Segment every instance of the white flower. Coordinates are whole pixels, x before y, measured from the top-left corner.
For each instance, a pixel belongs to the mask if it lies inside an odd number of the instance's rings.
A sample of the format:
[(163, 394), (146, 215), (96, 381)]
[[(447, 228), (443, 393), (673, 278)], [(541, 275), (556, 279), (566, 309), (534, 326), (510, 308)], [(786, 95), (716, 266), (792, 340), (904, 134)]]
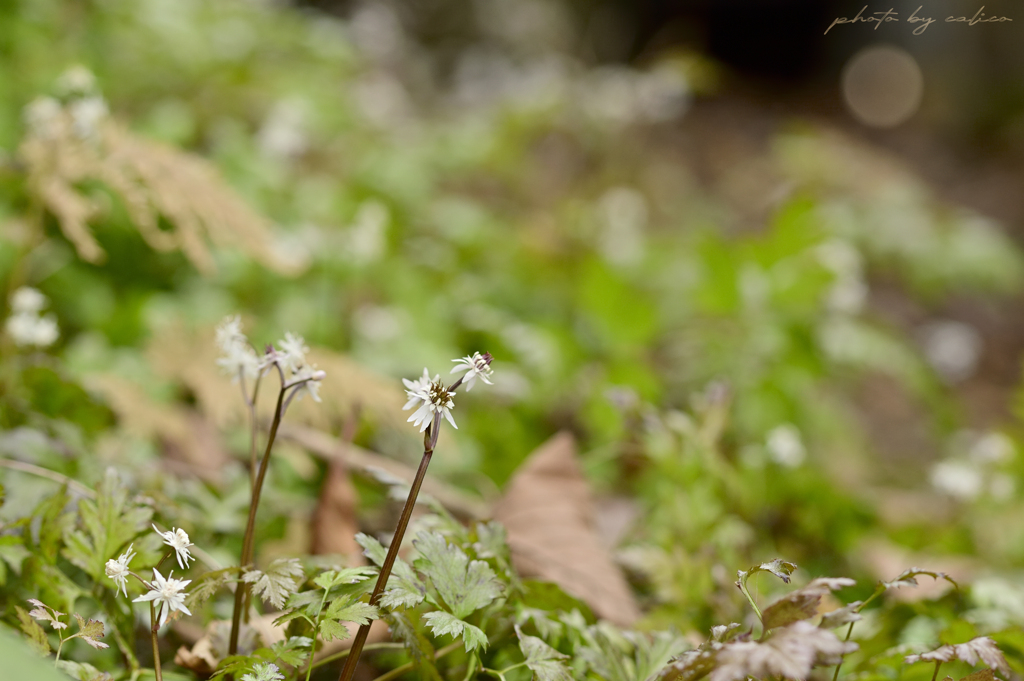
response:
[(136, 554), (133, 550), (133, 544), (130, 544), (127, 551), (120, 556), (117, 560), (111, 559), (107, 561), (105, 568), (106, 575), (115, 581), (115, 593), (120, 587), (124, 592), (125, 597), (127, 597), (126, 583), (126, 579), (129, 574), (128, 564)]
[(189, 560), (193, 559), (187, 548), (192, 545), (186, 532), (180, 528), (165, 532), (159, 531), (154, 524), (153, 528), (163, 539), (165, 544), (172, 547), (176, 553), (177, 561), (182, 569), (187, 569)]
[(308, 392), (317, 403), (322, 401), (319, 395), (320, 382), (326, 377), (326, 373), (322, 370), (317, 370), (315, 365), (308, 365), (301, 368), (298, 372), (293, 375), (291, 383), (299, 383), (297, 390), (296, 398), (301, 399), (304, 393)]
[[(428, 368), (424, 368), (422, 377), (412, 380), (402, 379), (403, 383), (407, 388), (406, 392), (409, 399), (402, 410), (407, 410), (422, 402), (426, 402), (429, 398), (429, 391), (432, 381), (429, 376)], [(433, 378), (434, 382), (439, 381), (439, 374)]]
[(56, 321), (52, 316), (42, 317), (35, 313), (26, 312), (15, 314), (8, 318), (5, 324), (5, 330), (18, 346), (26, 346), (47, 347), (57, 340), (59, 336), (59, 331)]
[(449, 373), (453, 374), (464, 371), (469, 371), (463, 378), (463, 383), (466, 387), (467, 392), (470, 391), (476, 379), (479, 378), (485, 383), (489, 385), (493, 385), (489, 379), (493, 372), (490, 366), (492, 358), (489, 353), (481, 354), (478, 352), (473, 355), (451, 361), (459, 364)]
[(804, 461), (806, 453), (799, 429), (791, 424), (782, 424), (770, 431), (767, 437), (766, 448), (772, 460), (779, 464), (790, 468), (799, 466)]
[(133, 602), (156, 601), (160, 608), (160, 618), (157, 626), (163, 626), (172, 610), (178, 610), (188, 615), (192, 614), (184, 604), (185, 593), (183, 591), (185, 586), (189, 584), (192, 580), (179, 580), (171, 578), (170, 573), (166, 579), (154, 568), (154, 580), (151, 586), (151, 591), (133, 600)]
[(451, 415), (450, 410), (454, 407), (453, 398), (454, 393), (445, 388), (437, 379), (425, 390), (417, 392), (407, 391), (410, 399), (404, 409), (408, 409), (414, 406), (418, 402), (422, 401), (421, 407), (407, 420), (420, 428), (421, 433), (432, 423), (434, 414), (440, 413), (450, 422), (453, 427), (458, 428)]
[(99, 124), (108, 114), (108, 108), (104, 98), (97, 96), (90, 96), (72, 102), (68, 107), (72, 120), (72, 126), (77, 136), (84, 139), (94, 136), (99, 130)]
[(227, 316), (216, 329), (216, 341), (223, 355), (216, 362), (226, 373), (236, 378), (241, 374), (252, 379), (258, 377), (261, 368), (259, 359), (241, 330), (241, 321), (239, 315)]
[(48, 138), (52, 137), (56, 132), (63, 109), (60, 103), (52, 97), (44, 96), (35, 99), (24, 108), (23, 116), (26, 124), (32, 133)]
[(947, 460), (937, 463), (931, 470), (931, 483), (938, 490), (963, 501), (969, 501), (978, 497), (982, 491), (984, 481), (981, 473), (973, 466), (967, 463), (953, 460)]
[(36, 313), (42, 310), (46, 306), (47, 300), (46, 296), (33, 287), (21, 287), (13, 293), (11, 300), (11, 306), (13, 311), (17, 313)]
[(300, 372), (306, 364), (306, 355), (309, 351), (302, 336), (297, 336), (287, 331), (284, 340), (278, 340), (278, 346), (281, 352), (279, 356), (279, 360), (284, 367), (290, 372), (294, 374)]

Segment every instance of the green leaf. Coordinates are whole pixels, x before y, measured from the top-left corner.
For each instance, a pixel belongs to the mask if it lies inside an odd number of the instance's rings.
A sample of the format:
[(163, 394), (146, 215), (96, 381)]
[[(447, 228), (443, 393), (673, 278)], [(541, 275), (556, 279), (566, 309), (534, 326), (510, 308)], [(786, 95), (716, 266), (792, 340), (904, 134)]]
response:
[(56, 663), (56, 667), (78, 681), (113, 681), (113, 677), (108, 673), (102, 672), (91, 665), (87, 663), (82, 663), (65, 660), (61, 660)]
[(769, 572), (780, 578), (783, 582), (788, 584), (790, 581), (790, 576), (797, 568), (796, 564), (778, 558), (752, 567), (746, 571), (738, 571), (738, 581), (745, 583), (750, 577), (759, 572)]
[(66, 485), (55, 494), (43, 500), (32, 513), (33, 518), (39, 518), (39, 530), (34, 536), (38, 537), (34, 553), (36, 558), (52, 565), (57, 561), (58, 553), (66, 531), (74, 524), (74, 515), (66, 510), (69, 500)]
[(259, 662), (254, 665), (252, 671), (242, 677), (240, 681), (284, 681), (285, 677), (275, 664)]
[(28, 612), (19, 606), (15, 606), (18, 617), (21, 630), (27, 637), (33, 649), (43, 655), (48, 655), (51, 651), (50, 645), (46, 634), (42, 628), (33, 618)]
[(102, 622), (91, 619), (87, 620), (75, 612), (74, 614), (79, 626), (79, 632), (75, 635), (79, 637), (92, 647), (96, 649), (101, 649), (108, 648), (109, 645), (99, 640), (104, 636), (104, 626)]
[(479, 647), (486, 648), (488, 643), (485, 633), (480, 629), (448, 613), (439, 611), (427, 613), (423, 618), (435, 636), (451, 635), (456, 638), (462, 637), (465, 646), (465, 650), (469, 652)]
[(278, 609), (283, 608), (289, 596), (296, 592), (299, 586), (296, 579), (305, 577), (300, 561), (294, 558), (285, 559), (280, 558), (273, 561), (265, 572), (257, 570), (249, 570), (243, 576), (244, 581), (253, 584), (252, 589), (265, 602)]
[(232, 581), (232, 576), (241, 568), (235, 566), (219, 570), (206, 572), (195, 580), (185, 598), (185, 605), (191, 610), (199, 607), (212, 597), (219, 589)]
[(64, 554), (71, 562), (85, 571), (96, 581), (105, 584), (112, 589), (116, 586), (111, 580), (106, 579), (104, 567), (107, 561), (117, 556), (137, 535), (148, 527), (153, 515), (152, 508), (129, 498), (129, 491), (114, 468), (108, 468), (105, 477), (98, 487), (96, 500), (82, 499), (79, 503), (79, 512), (83, 529), (76, 529), (68, 533), (65, 539), (67, 545)]
[(884, 581), (880, 583), (885, 589), (894, 588), (899, 588), (905, 586), (917, 586), (918, 584), (916, 577), (923, 575), (932, 577), (934, 580), (943, 579), (951, 583), (955, 588), (959, 589), (958, 583), (945, 573), (926, 570), (914, 567), (906, 570), (893, 580), (886, 582)]
[(352, 622), (363, 625), (380, 616), (377, 608), (366, 603), (345, 598), (341, 598), (332, 602), (322, 614), (319, 627), (319, 631), (326, 642), (334, 638), (340, 640), (348, 638), (349, 634), (348, 628), (344, 626), (343, 622)]
[(569, 657), (557, 651), (539, 638), (523, 634), (520, 628), (516, 625), (515, 629), (519, 640), (520, 649), (525, 657), (527, 667), (534, 672), (536, 681), (573, 681), (570, 669), (561, 661)]
[[(401, 607), (409, 608), (414, 607), (424, 600), (426, 593), (426, 588), (408, 564), (400, 558), (396, 558), (384, 592), (379, 601), (380, 605), (389, 609)], [(356, 537), (357, 542), (364, 548), (364, 554), (375, 564), (379, 567), (383, 564), (386, 556), (386, 550), (377, 540), (360, 532)]]
[(414, 667), (424, 681), (441, 681), (442, 678), (435, 665), (435, 650), (430, 638), (426, 633), (424, 619), (419, 614), (412, 611), (395, 611), (387, 615), (387, 620), (393, 637), (405, 644), (406, 648), (412, 657)]
[[(29, 550), (25, 547), (21, 537), (11, 535), (0, 537), (0, 561), (8, 566), (17, 575), (21, 575), (22, 563), (30, 554)], [(4, 566), (0, 563), (0, 573), (5, 574)], [(0, 579), (0, 585), (4, 584), (6, 579)]]
[(421, 556), (414, 563), (417, 569), (427, 575), (443, 601), (445, 608), (459, 619), (490, 603), (502, 593), (502, 587), (495, 574), (486, 562), (477, 560), (470, 561), (468, 557), (459, 547), (448, 544), (442, 534), (421, 532), (414, 543)]
[(293, 636), (284, 641), (279, 641), (275, 643), (270, 647), (270, 651), (274, 659), (293, 667), (298, 667), (305, 663), (309, 653), (307, 651), (312, 648), (313, 642), (311, 638), (300, 636)]
[(328, 590), (336, 586), (347, 584), (355, 584), (366, 580), (376, 575), (376, 571), (370, 568), (362, 567), (357, 568), (348, 568), (338, 571), (327, 571), (319, 575), (314, 579), (314, 583), (321, 588)]

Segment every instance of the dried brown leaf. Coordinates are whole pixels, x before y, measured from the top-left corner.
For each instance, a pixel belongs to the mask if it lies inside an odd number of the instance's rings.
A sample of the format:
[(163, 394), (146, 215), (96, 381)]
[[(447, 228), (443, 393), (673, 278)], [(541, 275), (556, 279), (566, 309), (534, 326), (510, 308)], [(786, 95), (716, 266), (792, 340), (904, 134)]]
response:
[(907, 656), (904, 661), (908, 664), (919, 662), (948, 662), (954, 659), (962, 661), (972, 666), (976, 666), (981, 661), (991, 669), (996, 669), (1008, 675), (1011, 673), (1004, 657), (994, 640), (988, 637), (982, 636), (961, 644), (945, 645), (926, 653)]
[(813, 617), (818, 614), (818, 605), (824, 596), (834, 590), (854, 585), (856, 581), (846, 578), (819, 578), (812, 580), (809, 584), (782, 597), (764, 610), (762, 614), (762, 623), (766, 630), (788, 625), (798, 621)]
[(578, 462), (574, 440), (569, 433), (560, 433), (533, 452), (514, 475), (494, 512), (494, 517), (506, 527), (514, 565), (521, 574), (549, 580), (585, 602), (601, 617), (623, 626), (630, 626), (639, 616), (639, 609), (625, 579), (598, 537), (593, 526), (594, 511), (591, 492)]
[(838, 664), (844, 655), (857, 649), (857, 644), (840, 641), (831, 631), (820, 629), (805, 621), (800, 621), (778, 630), (764, 642), (737, 641), (724, 644), (715, 654), (715, 668), (710, 674), (709, 681), (741, 681), (747, 677), (801, 679), (806, 678), (814, 666)]

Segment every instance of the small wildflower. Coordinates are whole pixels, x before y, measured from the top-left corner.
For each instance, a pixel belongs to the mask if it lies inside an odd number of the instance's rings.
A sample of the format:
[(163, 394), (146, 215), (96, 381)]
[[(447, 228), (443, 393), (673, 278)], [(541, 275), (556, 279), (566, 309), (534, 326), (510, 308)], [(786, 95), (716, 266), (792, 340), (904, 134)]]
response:
[(296, 374), (300, 372), (306, 364), (306, 353), (310, 352), (302, 336), (296, 336), (290, 332), (286, 332), (284, 340), (279, 340), (278, 343), (280, 350), (279, 354), (282, 365), (291, 373)]
[(192, 615), (184, 603), (185, 594), (183, 590), (191, 581), (174, 579), (169, 574), (166, 579), (154, 568), (154, 580), (151, 586), (151, 591), (133, 600), (133, 602), (156, 601), (160, 608), (160, 618), (157, 626), (163, 626), (171, 612), (177, 610), (189, 615)]
[(259, 359), (241, 330), (241, 320), (239, 315), (225, 317), (216, 330), (216, 341), (222, 352), (222, 356), (217, 360), (217, 364), (227, 373), (237, 378), (241, 374), (252, 379), (258, 377), (261, 367)]
[(82, 139), (94, 137), (99, 131), (99, 125), (107, 116), (109, 112), (106, 102), (102, 97), (90, 96), (72, 102), (68, 107), (72, 122), (72, 127), (76, 135)]
[(407, 388), (406, 392), (409, 399), (402, 410), (407, 410), (420, 403), (428, 400), (429, 391), (431, 383), (439, 380), (440, 375), (435, 375), (433, 381), (430, 379), (428, 369), (424, 368), (422, 377), (412, 380), (402, 379), (403, 383)]
[(453, 398), (454, 394), (442, 385), (439, 380), (434, 380), (426, 390), (417, 392), (407, 391), (410, 399), (405, 408), (410, 408), (418, 402), (423, 401), (418, 410), (407, 420), (419, 427), (421, 433), (432, 423), (434, 414), (440, 413), (450, 422), (453, 427), (458, 428), (451, 414), (450, 410), (454, 407)]
[(308, 365), (301, 368), (292, 378), (292, 383), (300, 383), (296, 397), (300, 399), (304, 393), (308, 392), (314, 401), (318, 402), (322, 401), (319, 395), (320, 382), (326, 377), (326, 372), (322, 370), (317, 370), (315, 365)]
[(165, 544), (172, 547), (175, 551), (178, 564), (183, 569), (187, 569), (189, 560), (193, 559), (188, 549), (192, 545), (186, 532), (180, 528), (165, 532), (161, 532), (154, 524), (153, 528), (163, 539)]
[(136, 554), (133, 550), (133, 544), (130, 544), (127, 551), (121, 555), (117, 560), (111, 559), (107, 561), (105, 568), (106, 575), (115, 581), (115, 592), (119, 589), (123, 590), (125, 597), (127, 597), (126, 582), (127, 577), (130, 573), (128, 566), (129, 563)]
[(478, 352), (471, 356), (467, 356), (461, 359), (451, 360), (459, 365), (452, 369), (451, 374), (459, 372), (469, 371), (463, 378), (463, 382), (466, 388), (467, 392), (470, 391), (476, 379), (478, 378), (488, 385), (493, 385), (489, 379), (493, 372), (490, 366), (493, 357), (488, 353), (481, 354)]
[(13, 313), (5, 322), (4, 329), (17, 346), (27, 346), (46, 347), (54, 343), (59, 336), (59, 328), (52, 315), (41, 316), (40, 312), (47, 303), (46, 297), (36, 289), (29, 287), (22, 287), (15, 291), (11, 298), (11, 306)]

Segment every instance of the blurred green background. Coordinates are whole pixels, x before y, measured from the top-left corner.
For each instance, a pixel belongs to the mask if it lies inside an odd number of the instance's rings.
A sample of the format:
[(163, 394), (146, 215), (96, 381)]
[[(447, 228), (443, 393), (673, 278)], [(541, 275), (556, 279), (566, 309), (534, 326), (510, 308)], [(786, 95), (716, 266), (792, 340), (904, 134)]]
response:
[[(304, 335), (327, 374), (324, 405), (303, 403), (295, 418), (401, 461), (416, 461), (417, 437), (389, 407), (403, 377), (446, 371), (452, 358), (485, 349), (494, 355), (495, 389), (458, 397), (458, 432), (446, 431), (432, 472), (474, 494), (493, 500), (531, 450), (562, 429), (577, 436), (589, 480), (602, 498), (626, 499), (633, 525), (619, 543), (653, 626), (705, 627), (730, 607), (707, 600), (740, 567), (781, 554), (815, 574), (889, 576), (887, 560), (949, 555), (966, 560), (965, 575), (990, 586), (948, 606), (985, 629), (1024, 621), (998, 593), (1024, 599), (1024, 511), (1017, 411), (1024, 261), (1020, 249), (1022, 147), (1019, 24), (935, 25), (918, 37), (905, 25), (827, 27), (832, 18), (857, 13), (842, 3), (606, 3), (533, 0), (333, 3), (175, 0), (13, 0), (0, 6), (0, 267), (0, 317), (10, 317), (13, 291), (28, 285), (44, 293), (60, 338), (44, 350), (0, 339), (0, 453), (94, 483), (111, 463), (162, 499), (229, 563), (246, 504), (242, 466), (248, 448), (237, 389), (213, 364), (212, 327), (227, 314), (241, 313), (254, 343), (276, 342), (286, 330)], [(297, 454), (275, 479), (266, 537), (285, 538), (289, 519), (309, 517), (326, 467)], [(848, 83), (854, 59), (877, 41), (893, 46), (874, 74), (902, 64), (909, 75), (863, 91)], [(4, 471), (8, 521), (33, 508), (49, 484)], [(871, 117), (916, 83), (924, 90), (903, 121), (879, 126)], [(224, 452), (222, 476), (196, 477), (190, 453)], [(378, 523), (379, 490), (363, 482), (363, 524)], [(919, 609), (917, 631), (955, 616)], [(857, 109), (858, 95), (882, 108)]]

